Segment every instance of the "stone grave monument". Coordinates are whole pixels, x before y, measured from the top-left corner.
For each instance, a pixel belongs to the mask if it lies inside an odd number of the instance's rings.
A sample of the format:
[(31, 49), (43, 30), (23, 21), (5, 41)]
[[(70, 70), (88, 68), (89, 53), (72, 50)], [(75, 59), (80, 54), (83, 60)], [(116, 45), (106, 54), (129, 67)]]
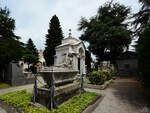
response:
[(82, 84), (80, 87), (80, 83), (75, 81), (78, 77), (76, 76), (80, 75), (84, 75), (85, 73), (85, 47), (82, 41), (72, 37), (71, 34), (72, 33), (69, 33), (69, 37), (62, 40), (62, 44), (56, 47), (56, 51), (55, 60), (54, 66), (48, 67), (43, 67), (39, 73), (47, 84), (43, 87), (39, 88), (37, 88), (36, 97), (35, 101), (46, 106), (50, 109), (56, 108), (57, 106), (58, 105), (62, 103), (76, 94), (79, 93), (82, 86)]

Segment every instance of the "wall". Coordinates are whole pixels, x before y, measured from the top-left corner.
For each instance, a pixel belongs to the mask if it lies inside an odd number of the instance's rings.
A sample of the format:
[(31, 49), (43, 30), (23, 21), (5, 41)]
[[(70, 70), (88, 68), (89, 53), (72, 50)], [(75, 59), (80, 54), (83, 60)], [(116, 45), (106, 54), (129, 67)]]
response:
[(32, 73), (23, 73), (23, 67), (22, 67), (16, 63), (10, 63), (7, 67), (7, 69), (5, 71), (5, 81), (11, 85), (14, 86), (22, 85), (34, 83), (34, 75), (33, 77)]
[(17, 86), (15, 85), (21, 85), (25, 84), (25, 77), (24, 76), (22, 67), (21, 67), (18, 65), (14, 63), (12, 63), (10, 64), (12, 69), (12, 73), (10, 74), (12, 74), (11, 77), (12, 75), (11, 85), (15, 86), (13, 85)]
[(123, 60), (117, 60), (118, 72), (120, 76), (136, 76), (137, 75), (137, 71), (138, 65), (137, 59), (125, 59)]

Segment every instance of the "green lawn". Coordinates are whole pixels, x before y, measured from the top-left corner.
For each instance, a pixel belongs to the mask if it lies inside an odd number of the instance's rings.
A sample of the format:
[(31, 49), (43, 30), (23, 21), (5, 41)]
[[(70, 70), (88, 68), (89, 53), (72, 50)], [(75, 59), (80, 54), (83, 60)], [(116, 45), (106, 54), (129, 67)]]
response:
[(1, 89), (12, 87), (8, 84), (4, 83), (0, 83), (0, 89)]
[(23, 90), (21, 91), (17, 91), (5, 94), (1, 96), (0, 95), (0, 100), (3, 100), (4, 101), (10, 105), (12, 105), (19, 108), (26, 113), (81, 113), (92, 101), (96, 98), (98, 94), (91, 92), (87, 92), (83, 94), (75, 96), (61, 105), (60, 106), (59, 105), (57, 110), (49, 111), (49, 110), (45, 108), (40, 108), (42, 109), (33, 107), (30, 106), (30, 102), (32, 95), (29, 93), (25, 91), (27, 90)]

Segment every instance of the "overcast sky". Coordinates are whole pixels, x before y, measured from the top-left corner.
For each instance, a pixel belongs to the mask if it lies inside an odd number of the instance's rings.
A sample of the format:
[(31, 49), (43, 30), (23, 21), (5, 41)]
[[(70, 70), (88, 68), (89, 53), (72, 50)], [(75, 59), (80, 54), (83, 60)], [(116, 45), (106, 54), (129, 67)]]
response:
[[(89, 18), (97, 13), (98, 8), (107, 1), (110, 1), (108, 0), (0, 0), (0, 7), (2, 7), (7, 6), (9, 9), (11, 13), (11, 17), (13, 17), (16, 21), (16, 29), (15, 31), (16, 35), (20, 36), (22, 37), (21, 41), (25, 42), (30, 38), (32, 38), (35, 44), (38, 49), (44, 49), (45, 40), (45, 36), (47, 33), (48, 27), (51, 17), (55, 14), (57, 15), (60, 21), (64, 35), (66, 38), (68, 35), (68, 29), (72, 29), (72, 35), (77, 38), (80, 36), (81, 32), (78, 31), (78, 25), (81, 17), (84, 17)], [(132, 8), (132, 13), (138, 12), (140, 5), (137, 0), (114, 0), (115, 2), (119, 2), (124, 5), (129, 6)]]

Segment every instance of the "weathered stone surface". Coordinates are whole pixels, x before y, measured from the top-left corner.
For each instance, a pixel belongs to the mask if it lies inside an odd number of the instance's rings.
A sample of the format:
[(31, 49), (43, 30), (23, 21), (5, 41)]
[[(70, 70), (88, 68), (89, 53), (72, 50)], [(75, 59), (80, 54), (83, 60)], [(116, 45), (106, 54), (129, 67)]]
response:
[(42, 77), (47, 84), (48, 85), (50, 85), (52, 80), (52, 75), (54, 74), (55, 85), (57, 86), (57, 85), (61, 86), (59, 85), (63, 85), (69, 82), (73, 82), (75, 79), (76, 74), (77, 76), (78, 70), (74, 70), (62, 67), (52, 66), (50, 67), (46, 67), (44, 68), (39, 72)]
[(84, 43), (80, 40), (75, 38), (70, 35), (68, 36), (70, 37), (65, 38), (62, 40), (62, 44), (56, 47), (55, 50), (56, 50), (55, 61), (54, 65), (56, 66), (56, 65), (60, 66), (67, 67), (74, 70), (79, 70), (80, 74), (85, 74), (85, 51), (86, 49)]
[[(69, 84), (58, 87), (55, 89), (55, 95), (56, 103), (59, 105), (70, 98), (78, 93), (79, 93), (80, 89), (80, 84), (78, 83), (71, 83), (73, 84)], [(38, 88), (37, 102), (39, 102), (41, 104), (46, 106), (50, 98), (50, 90), (46, 88)]]

